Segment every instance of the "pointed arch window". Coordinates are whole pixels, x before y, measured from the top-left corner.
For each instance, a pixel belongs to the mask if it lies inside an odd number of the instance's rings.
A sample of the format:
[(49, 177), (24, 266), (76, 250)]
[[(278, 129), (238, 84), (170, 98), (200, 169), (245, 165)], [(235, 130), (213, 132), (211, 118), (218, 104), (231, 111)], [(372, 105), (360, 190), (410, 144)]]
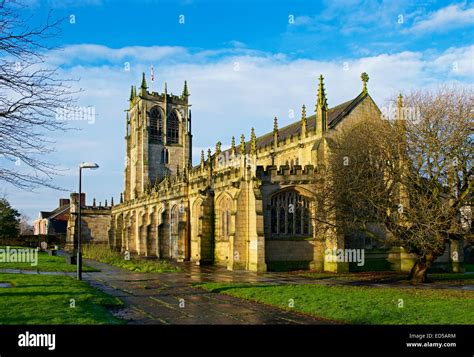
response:
[(270, 222), (271, 226), (270, 230), (272, 237), (278, 238), (307, 237), (312, 235), (313, 229), (311, 221), (310, 204), (310, 198), (300, 194), (299, 192), (293, 189), (287, 189), (272, 196), (270, 200)]
[(179, 142), (179, 121), (178, 114), (175, 112), (177, 111), (173, 111), (169, 114), (167, 124), (167, 143), (170, 144), (178, 144)]
[(172, 208), (171, 212), (170, 223), (171, 233), (173, 234), (177, 234), (178, 232), (179, 214), (178, 206), (176, 205)]
[(230, 235), (230, 226), (231, 216), (232, 202), (229, 197), (225, 196), (220, 202), (219, 207), (220, 214), (219, 225), (219, 238), (222, 240), (228, 240)]

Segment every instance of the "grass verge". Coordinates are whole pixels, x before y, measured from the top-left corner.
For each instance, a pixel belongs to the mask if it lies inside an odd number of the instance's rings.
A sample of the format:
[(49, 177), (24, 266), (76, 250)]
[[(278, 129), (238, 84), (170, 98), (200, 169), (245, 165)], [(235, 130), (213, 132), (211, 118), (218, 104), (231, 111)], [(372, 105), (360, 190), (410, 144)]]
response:
[[(357, 281), (373, 283), (396, 282), (402, 282), (409, 283), (408, 274), (396, 272), (371, 272), (349, 273), (327, 273), (308, 272), (299, 274), (300, 276), (316, 280), (321, 280), (328, 279), (342, 281)], [(448, 283), (465, 282), (469, 282), (474, 279), (474, 274), (456, 273), (429, 273), (428, 278), (435, 283), (439, 282), (444, 284)]]
[(120, 324), (124, 322), (113, 316), (108, 309), (120, 307), (124, 304), (118, 299), (93, 288), (83, 281), (78, 281), (68, 276), (17, 274), (2, 274), (0, 276), (0, 282), (8, 282), (14, 286), (10, 288), (0, 288), (0, 324)]
[[(237, 284), (211, 283), (201, 283), (195, 285), (213, 292), (226, 294), (240, 298), (275, 306), (287, 310), (294, 310), (321, 318), (355, 324), (471, 324), (474, 320), (474, 292), (443, 289), (388, 288), (380, 288), (356, 286), (332, 286), (311, 284), (305, 285)], [(290, 301), (294, 302), (294, 308), (289, 307)]]
[(125, 259), (124, 255), (110, 250), (108, 246), (104, 245), (89, 245), (83, 247), (83, 257), (112, 265), (118, 267), (137, 272), (152, 273), (175, 272), (181, 271), (180, 267), (173, 266), (169, 261), (155, 260), (144, 260), (131, 257), (129, 261)]
[[(65, 257), (59, 256), (51, 256), (44, 252), (38, 252), (38, 261), (36, 266), (32, 266), (31, 263), (15, 262), (0, 262), (0, 269), (12, 269), (27, 270), (47, 272), (73, 272), (77, 269), (76, 265), (72, 265), (67, 263)], [(83, 266), (83, 271), (87, 272), (98, 271), (98, 270), (87, 266)], [(12, 248), (17, 248), (26, 249), (25, 247), (9, 247)], [(0, 249), (7, 249), (3, 245)]]

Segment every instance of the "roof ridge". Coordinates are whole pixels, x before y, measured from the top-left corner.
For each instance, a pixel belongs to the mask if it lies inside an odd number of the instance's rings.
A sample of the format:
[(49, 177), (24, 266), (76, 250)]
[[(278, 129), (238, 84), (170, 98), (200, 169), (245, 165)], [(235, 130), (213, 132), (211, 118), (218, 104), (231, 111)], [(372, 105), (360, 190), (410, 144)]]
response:
[[(342, 105), (348, 106), (358, 98), (362, 93), (352, 99), (348, 100), (328, 109), (328, 113), (339, 107), (344, 106)], [(298, 124), (300, 122), (299, 120), (288, 124), (283, 127), (279, 128), (278, 127), (278, 131), (281, 131), (285, 129), (294, 125)], [(273, 131), (272, 131), (256, 137), (258, 142), (258, 139), (263, 137), (269, 135), (273, 136)], [(313, 118), (317, 115), (315, 113), (307, 117), (307, 119)]]
[[(332, 127), (340, 121), (340, 119), (349, 113), (355, 105), (368, 95), (368, 93), (360, 92), (355, 98), (348, 100), (328, 109), (328, 117), (332, 113), (337, 109), (345, 108), (341, 112), (336, 115), (336, 117), (332, 118), (329, 122), (330, 127)], [(272, 138), (273, 141), (273, 138), (274, 133), (273, 130), (256, 137), (257, 148), (267, 145), (266, 144), (260, 145), (263, 139)], [(278, 128), (278, 133), (296, 127), (300, 124), (300, 120), (297, 120), (281, 128)], [(308, 123), (308, 128), (311, 127), (310, 122), (312, 120), (316, 117), (316, 114), (313, 114), (307, 117)], [(245, 142), (246, 151), (251, 140)], [(232, 149), (230, 147), (229, 149), (223, 150), (222, 153), (228, 152)], [(201, 165), (197, 165), (192, 168), (197, 168)], [(282, 139), (286, 138), (288, 136), (283, 136)], [(215, 157), (214, 153), (211, 157)], [(279, 139), (280, 141), (280, 134)]]

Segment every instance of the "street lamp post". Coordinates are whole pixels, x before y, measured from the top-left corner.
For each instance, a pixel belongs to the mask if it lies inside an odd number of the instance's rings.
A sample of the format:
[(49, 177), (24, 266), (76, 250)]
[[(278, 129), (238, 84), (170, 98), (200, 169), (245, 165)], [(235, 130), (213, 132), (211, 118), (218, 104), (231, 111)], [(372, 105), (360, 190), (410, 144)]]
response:
[(77, 280), (82, 280), (82, 265), (81, 242), (81, 212), (82, 180), (82, 169), (96, 169), (100, 166), (95, 163), (88, 163), (87, 162), (79, 164), (79, 188), (78, 211), (78, 235), (77, 260), (76, 265), (77, 263)]

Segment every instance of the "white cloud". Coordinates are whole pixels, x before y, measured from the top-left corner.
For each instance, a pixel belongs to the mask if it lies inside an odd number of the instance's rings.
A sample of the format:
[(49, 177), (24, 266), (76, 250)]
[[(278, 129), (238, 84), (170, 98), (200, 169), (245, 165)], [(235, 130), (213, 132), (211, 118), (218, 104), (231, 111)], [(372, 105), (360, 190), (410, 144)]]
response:
[(441, 56), (437, 57), (430, 65), (432, 67), (433, 71), (440, 72), (450, 71), (453, 76), (460, 77), (469, 77), (474, 81), (474, 45), (469, 46), (461, 48), (450, 48), (444, 52)]
[[(468, 65), (472, 59), (473, 47), (452, 48), (442, 53), (402, 52), (347, 60), (348, 70), (344, 70), (344, 61), (320, 61), (304, 59), (292, 60), (281, 54), (272, 54), (242, 49), (207, 51), (193, 51), (180, 47), (128, 47), (116, 49), (89, 44), (66, 47), (59, 63), (64, 64), (64, 76), (82, 79), (78, 83), (84, 90), (80, 97), (78, 105), (95, 107), (97, 116), (94, 124), (79, 122), (73, 124), (83, 130), (57, 134), (56, 138), (58, 151), (52, 158), (60, 166), (70, 168), (68, 172), (56, 180), (58, 184), (68, 188), (77, 187), (77, 164), (82, 161), (94, 161), (99, 163), (100, 169), (88, 174), (83, 185), (89, 196), (102, 201), (114, 194), (116, 201), (123, 188), (125, 112), (131, 84), (140, 85), (142, 70), (148, 73), (147, 80), (151, 90), (161, 92), (165, 80), (168, 84), (168, 91), (177, 94), (181, 93), (184, 80), (188, 81), (193, 118), (194, 164), (198, 164), (201, 148), (214, 150), (217, 140), (228, 146), (233, 135), (239, 144), (241, 132), (249, 138), (251, 126), (259, 136), (272, 130), (274, 116), (278, 116), (280, 127), (299, 119), (301, 105), (305, 103), (309, 116), (313, 111), (316, 100), (317, 78), (320, 73), (324, 75), (329, 106), (334, 106), (358, 95), (362, 88), (360, 73), (365, 71), (370, 75), (369, 92), (379, 105), (399, 92), (431, 85), (451, 80), (472, 81), (473, 71)], [(30, 200), (49, 202), (54, 207), (56, 198), (65, 194), (42, 190), (40, 194), (32, 195)], [(16, 191), (11, 189), (10, 196), (13, 204), (21, 208), (28, 198), (23, 194), (17, 197)], [(460, 70), (454, 74), (449, 65), (454, 59), (458, 60)], [(130, 71), (125, 71), (122, 62), (127, 57), (132, 58)], [(154, 65), (156, 78), (155, 82), (151, 82), (149, 76), (150, 63)], [(37, 211), (26, 211), (31, 216), (37, 216)], [(53, 61), (58, 61), (57, 53), (52, 53)]]
[(147, 61), (160, 60), (164, 58), (183, 55), (187, 53), (185, 48), (177, 46), (152, 46), (148, 47), (140, 46), (132, 46), (116, 49), (101, 45), (89, 44), (81, 44), (77, 45), (71, 45), (58, 50), (51, 51), (48, 56), (48, 61), (52, 64), (58, 65), (73, 60), (82, 63), (89, 63), (100, 60), (101, 61), (113, 62), (129, 60), (136, 60)]
[(442, 32), (456, 28), (462, 27), (468, 25), (472, 25), (474, 22), (474, 7), (468, 7), (464, 4), (455, 4), (440, 9), (431, 13), (419, 20), (415, 20), (414, 25), (406, 31), (420, 34), (430, 32)]

